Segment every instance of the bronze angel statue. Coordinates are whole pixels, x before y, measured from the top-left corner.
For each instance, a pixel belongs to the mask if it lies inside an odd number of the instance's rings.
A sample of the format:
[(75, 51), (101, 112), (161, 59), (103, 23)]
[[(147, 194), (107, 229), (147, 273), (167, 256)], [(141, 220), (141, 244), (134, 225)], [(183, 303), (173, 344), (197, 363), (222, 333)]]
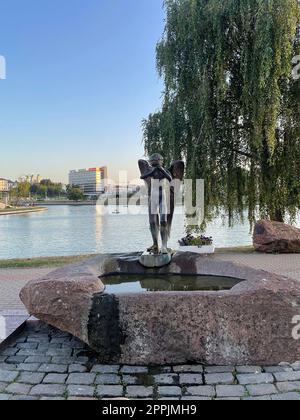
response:
[[(149, 215), (150, 229), (153, 240), (153, 245), (147, 250), (151, 254), (169, 254), (167, 245), (170, 235), (175, 206), (175, 197), (180, 183), (178, 182), (183, 180), (185, 165), (183, 161), (177, 161), (173, 162), (170, 169), (165, 169), (163, 165), (163, 157), (159, 154), (154, 154), (149, 159), (149, 161), (139, 160), (139, 166), (142, 178), (145, 182), (148, 188), (149, 210)], [(161, 235), (162, 245), (161, 251), (159, 248), (159, 234)]]

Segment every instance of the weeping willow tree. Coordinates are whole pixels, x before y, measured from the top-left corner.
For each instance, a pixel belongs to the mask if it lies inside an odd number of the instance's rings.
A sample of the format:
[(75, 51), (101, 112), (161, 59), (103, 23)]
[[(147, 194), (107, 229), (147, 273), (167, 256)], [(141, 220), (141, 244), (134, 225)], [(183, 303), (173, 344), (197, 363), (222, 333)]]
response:
[(300, 7), (297, 0), (166, 0), (164, 4), (166, 12), (166, 24), (163, 37), (157, 46), (157, 67), (165, 85), (162, 108), (143, 121), (144, 140), (146, 153), (160, 152), (169, 160), (182, 158), (186, 160), (188, 178), (205, 180), (205, 190), (206, 219), (224, 207), (231, 223), (243, 217), (244, 209), (248, 209), (249, 220), (253, 224), (259, 208), (259, 216), (281, 221), (295, 219), (300, 206), (300, 81), (293, 77), (293, 57), (300, 55), (299, 31)]

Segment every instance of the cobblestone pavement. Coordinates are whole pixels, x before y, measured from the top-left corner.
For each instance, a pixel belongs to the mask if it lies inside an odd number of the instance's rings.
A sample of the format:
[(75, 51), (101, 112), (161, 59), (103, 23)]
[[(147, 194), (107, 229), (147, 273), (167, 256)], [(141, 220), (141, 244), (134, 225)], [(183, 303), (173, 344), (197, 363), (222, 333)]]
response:
[(199, 365), (152, 367), (142, 366), (138, 367), (100, 364), (95, 354), (76, 338), (38, 322), (32, 322), (10, 345), (0, 352), (0, 400), (47, 400), (106, 399), (179, 400), (254, 400), (258, 399), (269, 400), (300, 400), (300, 361), (293, 364), (282, 363), (278, 366), (267, 366), (210, 367)]

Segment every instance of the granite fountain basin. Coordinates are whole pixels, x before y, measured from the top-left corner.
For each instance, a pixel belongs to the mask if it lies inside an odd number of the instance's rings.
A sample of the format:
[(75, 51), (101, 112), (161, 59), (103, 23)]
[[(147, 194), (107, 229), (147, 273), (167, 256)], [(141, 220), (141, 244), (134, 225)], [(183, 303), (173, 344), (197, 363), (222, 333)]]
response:
[(162, 269), (150, 270), (141, 266), (138, 261), (140, 254), (99, 255), (80, 263), (61, 268), (40, 279), (29, 282), (22, 290), (20, 296), (30, 314), (53, 326), (70, 333), (79, 338), (99, 354), (99, 359), (104, 363), (120, 363), (132, 365), (160, 365), (167, 364), (200, 363), (211, 365), (273, 365), (283, 361), (290, 362), (300, 359), (300, 344), (292, 335), (294, 317), (300, 314), (300, 285), (297, 281), (235, 263), (222, 261), (215, 256), (204, 256), (190, 253), (177, 253), (170, 264)]

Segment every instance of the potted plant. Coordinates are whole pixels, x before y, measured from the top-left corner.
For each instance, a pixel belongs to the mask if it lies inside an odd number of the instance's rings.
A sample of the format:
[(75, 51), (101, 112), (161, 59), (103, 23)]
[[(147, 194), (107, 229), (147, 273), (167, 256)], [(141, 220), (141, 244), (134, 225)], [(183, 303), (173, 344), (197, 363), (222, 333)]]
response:
[(190, 252), (202, 254), (211, 254), (215, 252), (215, 247), (213, 243), (213, 238), (211, 237), (207, 237), (203, 235), (194, 235), (190, 233), (185, 237), (178, 241), (180, 246), (179, 249), (182, 252)]

